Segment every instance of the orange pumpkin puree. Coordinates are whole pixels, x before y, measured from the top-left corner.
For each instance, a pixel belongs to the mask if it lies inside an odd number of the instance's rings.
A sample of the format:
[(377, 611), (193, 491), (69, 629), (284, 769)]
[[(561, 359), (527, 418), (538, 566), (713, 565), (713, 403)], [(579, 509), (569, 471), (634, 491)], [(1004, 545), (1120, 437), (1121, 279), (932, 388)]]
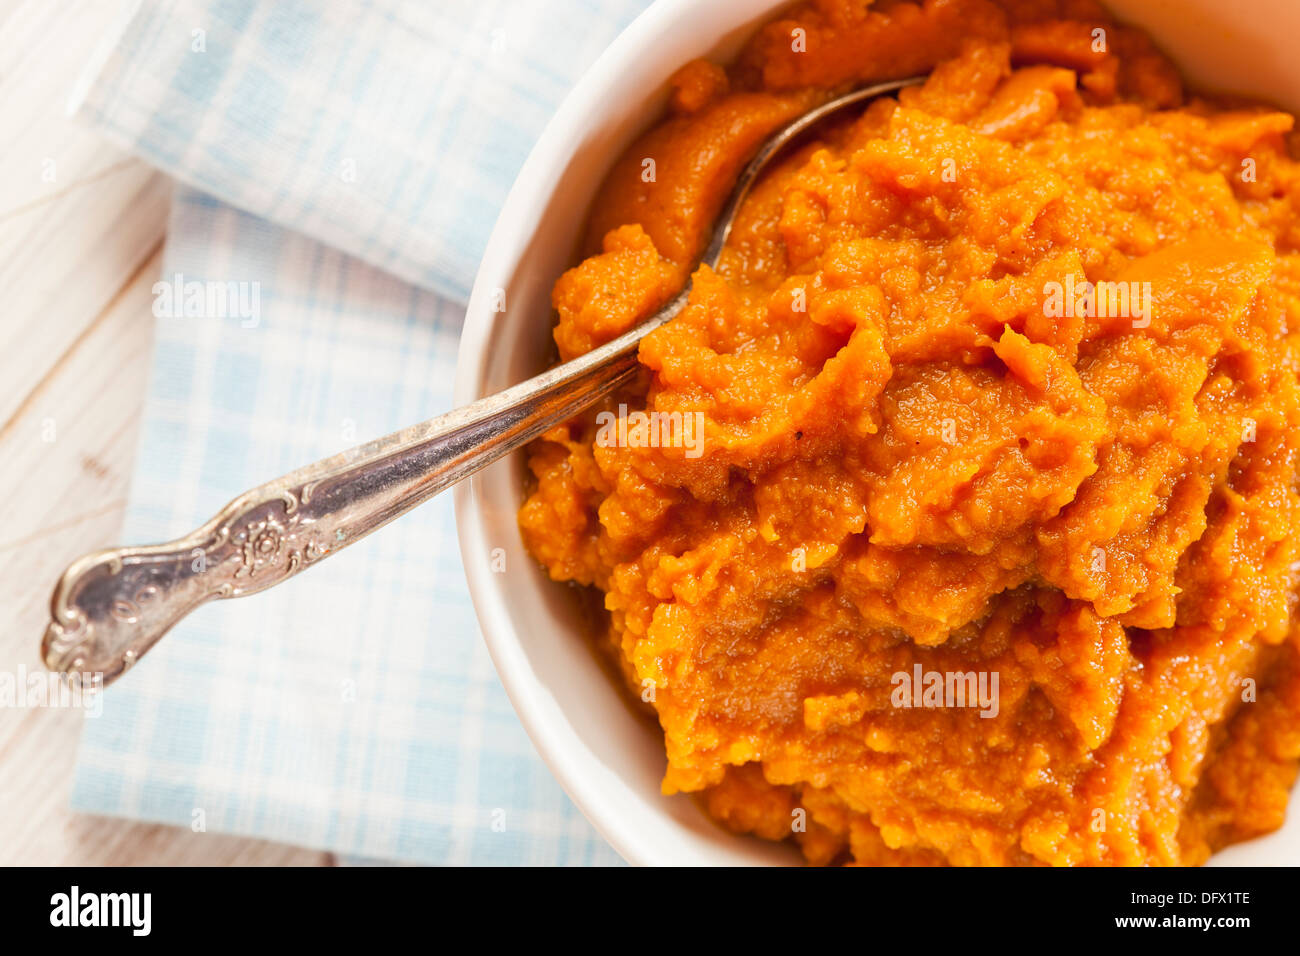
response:
[(1067, 0), (816, 0), (761, 28), (731, 68), (692, 62), (674, 76), (668, 117), (626, 151), (593, 203), (589, 256), (554, 286), (559, 354), (567, 360), (619, 334), (663, 304), (683, 282), (736, 172), (770, 131), (834, 92), (870, 81), (929, 72), (928, 82), (872, 105), (782, 161), (747, 199), (718, 268), (696, 268), (688, 308), (641, 344), (641, 380), (599, 408), (701, 414), (701, 455), (663, 443), (601, 441), (595, 411), (552, 431), (529, 449), (533, 485), (518, 519), (528, 547), (552, 577), (603, 591), (610, 646), (634, 694), (652, 699), (668, 752), (664, 793), (693, 792), (722, 825), (773, 840), (794, 839), (811, 863), (1006, 865), (1200, 864), (1217, 848), (1279, 827), (1300, 757), (1300, 646), (1294, 617), (1299, 573), (1300, 168), (1287, 151), (1293, 117), (1265, 107), (1192, 98), (1145, 35), (1115, 23), (1096, 3)]

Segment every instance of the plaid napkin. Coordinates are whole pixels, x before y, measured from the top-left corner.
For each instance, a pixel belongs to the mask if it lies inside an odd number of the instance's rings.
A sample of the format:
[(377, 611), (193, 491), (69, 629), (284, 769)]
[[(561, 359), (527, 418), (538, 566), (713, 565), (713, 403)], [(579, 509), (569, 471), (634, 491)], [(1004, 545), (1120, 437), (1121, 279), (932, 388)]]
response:
[[(156, 348), (123, 540), (134, 544), (173, 538), (196, 527), (238, 492), (301, 465), (448, 409), (464, 299), (499, 205), (537, 133), (571, 83), (646, 2), (642, 0), (475, 0), (332, 2), (273, 0), (145, 0), (75, 93), (75, 110), (110, 139), (179, 179), (155, 304)], [(72, 800), (75, 809), (284, 841), (364, 858), (436, 863), (614, 864), (618, 858), (563, 795), (519, 726), (479, 637), (455, 541), (450, 498), (445, 495), (281, 588), (253, 597), (206, 606), (180, 625), (104, 698), (103, 715), (86, 723)]]

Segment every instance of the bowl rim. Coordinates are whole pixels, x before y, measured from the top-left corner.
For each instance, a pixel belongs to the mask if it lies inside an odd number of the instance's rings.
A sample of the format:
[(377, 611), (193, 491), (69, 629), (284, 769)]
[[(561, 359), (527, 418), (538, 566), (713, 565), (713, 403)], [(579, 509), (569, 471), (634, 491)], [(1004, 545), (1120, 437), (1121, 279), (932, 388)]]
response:
[[(503, 204), (481, 260), (468, 303), (457, 356), (453, 401), (457, 406), (479, 399), (493, 330), (489, 305), (497, 276), (507, 275), (531, 238), (517, 224), (539, 219), (554, 184), (548, 173), (557, 155), (571, 155), (575, 132), (586, 116), (601, 115), (601, 96), (636, 51), (654, 40), (698, 0), (656, 0), (619, 33), (569, 91), (533, 146)], [(531, 741), (567, 795), (599, 833), (623, 859), (634, 865), (652, 865), (661, 861), (653, 843), (624, 822), (619, 805), (605, 788), (585, 786), (581, 761), (545, 723), (538, 684), (532, 677), (523, 647), (487, 572), (491, 547), (479, 517), (480, 488), (476, 478), (459, 483), (453, 491), (458, 540), (470, 594), (487, 649), (517, 715)], [(789, 0), (770, 0), (765, 12), (782, 5)]]

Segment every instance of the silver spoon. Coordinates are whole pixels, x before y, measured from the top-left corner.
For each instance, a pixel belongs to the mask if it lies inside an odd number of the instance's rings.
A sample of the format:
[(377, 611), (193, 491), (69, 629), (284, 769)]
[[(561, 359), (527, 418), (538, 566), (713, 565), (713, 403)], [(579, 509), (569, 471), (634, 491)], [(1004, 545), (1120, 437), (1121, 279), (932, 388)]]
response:
[[(179, 620), (208, 600), (242, 596), (270, 588), (361, 538), (587, 408), (635, 375), (639, 340), (681, 312), (691, 289), (691, 281), (657, 313), (609, 343), (504, 391), (297, 470), (240, 495), (191, 535), (165, 544), (95, 551), (73, 562), (62, 575), (51, 598), (51, 620), (41, 645), (45, 666), (81, 680), (107, 684), (125, 672)], [(832, 100), (800, 116), (769, 138), (742, 172), (714, 224), (710, 241), (697, 262), (716, 266), (743, 198), (770, 161), (800, 134), (845, 109), (924, 80), (921, 76), (862, 88)]]

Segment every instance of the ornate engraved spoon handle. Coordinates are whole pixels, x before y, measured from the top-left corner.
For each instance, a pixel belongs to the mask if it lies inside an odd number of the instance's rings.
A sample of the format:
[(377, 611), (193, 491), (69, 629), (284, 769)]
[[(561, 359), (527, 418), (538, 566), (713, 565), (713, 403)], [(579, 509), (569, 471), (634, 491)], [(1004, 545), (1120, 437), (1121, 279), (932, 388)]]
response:
[(124, 672), (179, 620), (207, 600), (247, 595), (275, 585), (373, 531), (576, 414), (636, 374), (635, 345), (646, 332), (674, 316), (685, 301), (685, 291), (648, 322), (599, 349), (505, 391), (311, 465), (242, 494), (191, 535), (160, 545), (107, 550), (84, 555), (66, 570), (56, 586), (42, 652), (47, 668), (107, 684)]

